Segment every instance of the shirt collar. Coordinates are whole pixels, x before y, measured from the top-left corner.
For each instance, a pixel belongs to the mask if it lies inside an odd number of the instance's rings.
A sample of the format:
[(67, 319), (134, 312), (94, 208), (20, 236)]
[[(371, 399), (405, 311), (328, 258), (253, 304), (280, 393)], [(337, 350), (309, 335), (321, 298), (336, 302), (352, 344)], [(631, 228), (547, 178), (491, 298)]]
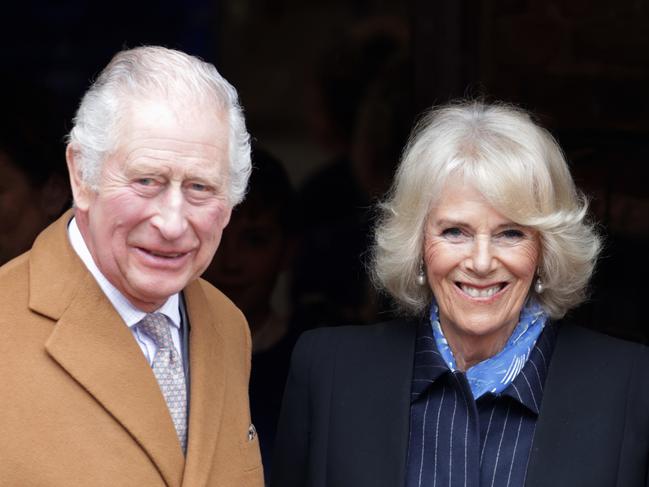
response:
[[(86, 267), (127, 326), (132, 327), (142, 320), (147, 313), (137, 308), (112, 284), (108, 280), (98, 268), (85, 242), (76, 222), (76, 218), (72, 218), (68, 227), (68, 234), (71, 245)], [(168, 298), (165, 302), (156, 312), (165, 314), (171, 321), (175, 327), (180, 328), (179, 294), (177, 293)]]
[(503, 392), (502, 394), (510, 397), (525, 406), (532, 412), (537, 415), (539, 415), (542, 396), (550, 359), (556, 339), (557, 334), (556, 325), (553, 323), (548, 323), (538, 339), (530, 355), (521, 372)]
[[(510, 397), (537, 415), (539, 414), (542, 395), (546, 376), (557, 333), (555, 324), (549, 322), (541, 334), (521, 371), (511, 384), (501, 394)], [(427, 320), (422, 320), (417, 329), (413, 375), (411, 390), (411, 403), (415, 402), (434, 383), (442, 376), (451, 372), (438, 350), (432, 333), (432, 329)], [(488, 392), (485, 396), (492, 396)]]

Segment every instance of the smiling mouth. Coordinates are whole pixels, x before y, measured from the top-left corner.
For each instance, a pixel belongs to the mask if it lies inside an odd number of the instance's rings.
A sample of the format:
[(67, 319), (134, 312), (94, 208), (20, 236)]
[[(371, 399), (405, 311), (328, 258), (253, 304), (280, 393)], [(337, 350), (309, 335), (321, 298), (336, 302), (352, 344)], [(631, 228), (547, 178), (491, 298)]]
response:
[(474, 287), (464, 283), (456, 282), (456, 286), (465, 294), (473, 298), (489, 298), (497, 294), (507, 286), (507, 283), (499, 283), (495, 285), (487, 287)]
[(185, 255), (185, 252), (176, 253), (166, 252), (158, 252), (139, 247), (138, 248), (139, 250), (149, 255), (159, 258), (170, 259), (176, 259)]

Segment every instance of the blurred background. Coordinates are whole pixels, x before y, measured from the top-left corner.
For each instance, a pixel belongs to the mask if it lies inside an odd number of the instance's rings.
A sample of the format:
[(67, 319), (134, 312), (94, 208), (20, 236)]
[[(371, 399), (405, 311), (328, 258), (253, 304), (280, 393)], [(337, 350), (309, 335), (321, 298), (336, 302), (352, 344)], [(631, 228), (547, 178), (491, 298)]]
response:
[[(211, 62), (238, 89), (256, 149), (251, 203), (236, 210), (230, 237), (241, 239), (225, 262), (215, 262), (206, 277), (226, 290), (251, 322), (258, 363), (277, 374), (259, 381), (279, 384), (261, 393), (265, 403), (252, 413), (258, 417), (280, 400), (285, 363), (298, 332), (315, 326), (370, 322), (391, 317), (391, 305), (371, 290), (364, 265), (375, 203), (386, 190), (411, 126), (426, 107), (469, 95), (513, 102), (535, 113), (563, 146), (578, 184), (591, 197), (593, 217), (599, 222), (607, 243), (593, 285), (592, 299), (573, 314), (574, 320), (607, 333), (649, 343), (649, 321), (641, 311), (649, 286), (649, 0), (263, 0), (160, 0), (95, 2), (25, 0), (0, 9), (2, 89), (0, 149), (0, 257), (4, 260), (30, 247), (34, 233), (69, 204), (63, 166), (64, 142), (77, 103), (96, 73), (122, 48), (154, 43), (185, 51)], [(274, 353), (269, 362), (262, 362), (263, 353)]]

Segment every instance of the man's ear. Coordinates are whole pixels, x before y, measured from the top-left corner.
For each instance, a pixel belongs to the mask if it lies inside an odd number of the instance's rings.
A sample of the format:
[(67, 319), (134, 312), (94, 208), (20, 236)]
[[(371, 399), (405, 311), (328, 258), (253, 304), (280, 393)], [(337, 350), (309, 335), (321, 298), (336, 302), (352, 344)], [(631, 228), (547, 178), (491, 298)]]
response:
[(70, 178), (70, 184), (75, 208), (82, 211), (87, 211), (90, 203), (90, 192), (92, 191), (88, 184), (83, 180), (79, 153), (73, 144), (68, 144), (66, 150), (66, 158), (68, 170)]

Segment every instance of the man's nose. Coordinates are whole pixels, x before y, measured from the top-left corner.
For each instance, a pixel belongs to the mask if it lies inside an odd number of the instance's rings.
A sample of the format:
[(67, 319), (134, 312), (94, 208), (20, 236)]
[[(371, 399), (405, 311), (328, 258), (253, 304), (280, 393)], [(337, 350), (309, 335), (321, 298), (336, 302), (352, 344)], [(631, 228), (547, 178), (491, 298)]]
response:
[(160, 196), (158, 207), (155, 215), (152, 219), (152, 223), (166, 240), (175, 240), (181, 237), (187, 229), (188, 224), (185, 212), (185, 201), (181, 188), (168, 187)]

